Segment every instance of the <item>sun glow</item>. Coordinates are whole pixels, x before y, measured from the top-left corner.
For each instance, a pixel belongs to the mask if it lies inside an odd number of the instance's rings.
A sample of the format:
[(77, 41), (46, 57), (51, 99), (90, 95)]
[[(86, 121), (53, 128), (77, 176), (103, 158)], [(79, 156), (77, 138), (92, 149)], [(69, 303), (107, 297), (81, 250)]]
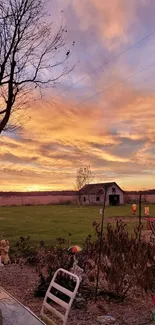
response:
[(43, 191), (44, 189), (44, 187), (43, 186), (35, 185), (31, 185), (33, 186), (28, 186), (25, 190), (29, 192), (30, 190), (30, 192), (33, 191)]

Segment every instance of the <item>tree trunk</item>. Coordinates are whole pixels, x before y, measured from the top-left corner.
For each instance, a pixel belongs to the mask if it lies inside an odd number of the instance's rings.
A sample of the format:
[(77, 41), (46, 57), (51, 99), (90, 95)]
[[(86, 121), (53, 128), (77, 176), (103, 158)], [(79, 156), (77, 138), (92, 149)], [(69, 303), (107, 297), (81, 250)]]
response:
[(9, 120), (11, 111), (11, 109), (8, 109), (5, 114), (5, 115), (0, 123), (0, 135), (7, 124)]

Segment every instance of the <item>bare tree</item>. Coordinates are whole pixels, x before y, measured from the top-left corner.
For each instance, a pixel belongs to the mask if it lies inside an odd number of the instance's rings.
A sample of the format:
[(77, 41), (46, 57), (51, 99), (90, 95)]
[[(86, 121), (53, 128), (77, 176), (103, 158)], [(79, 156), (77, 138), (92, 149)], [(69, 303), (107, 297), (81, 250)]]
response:
[[(47, 0), (1, 0), (0, 7), (0, 134), (7, 126), (11, 115), (14, 111), (18, 116), (18, 111), (22, 109), (30, 98), (31, 93), (33, 97), (37, 91), (46, 86), (53, 86), (53, 83), (65, 74), (69, 72), (73, 67), (69, 70), (67, 63), (68, 58), (70, 54), (69, 50), (62, 55), (62, 48), (64, 51), (64, 46), (66, 39), (66, 35), (67, 31), (61, 23), (59, 27), (56, 24), (49, 22), (50, 16), (45, 10), (47, 7)], [(55, 60), (57, 56), (58, 61)]]
[(80, 167), (78, 171), (77, 170), (76, 181), (76, 186), (77, 190), (80, 190), (84, 185), (89, 184), (94, 180), (94, 175), (92, 171), (91, 170), (90, 166), (86, 166), (84, 167)]
[(83, 166), (85, 167), (80, 167), (78, 171), (77, 170), (76, 181), (76, 189), (78, 192), (78, 198), (79, 204), (81, 200), (80, 199), (80, 191), (79, 191), (84, 185), (89, 184), (94, 180), (94, 174), (91, 170), (90, 166)]

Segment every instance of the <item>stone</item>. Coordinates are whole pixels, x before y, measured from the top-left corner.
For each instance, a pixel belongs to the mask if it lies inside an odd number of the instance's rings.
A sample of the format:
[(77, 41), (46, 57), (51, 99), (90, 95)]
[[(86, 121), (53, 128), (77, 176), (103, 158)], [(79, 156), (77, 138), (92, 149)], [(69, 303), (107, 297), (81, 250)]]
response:
[(109, 315), (104, 315), (106, 316), (98, 316), (97, 319), (98, 322), (105, 325), (114, 324), (115, 324), (116, 321), (115, 318)]
[(87, 303), (85, 299), (82, 297), (77, 297), (76, 299), (75, 297), (74, 303), (74, 307), (80, 309), (86, 308), (87, 307)]

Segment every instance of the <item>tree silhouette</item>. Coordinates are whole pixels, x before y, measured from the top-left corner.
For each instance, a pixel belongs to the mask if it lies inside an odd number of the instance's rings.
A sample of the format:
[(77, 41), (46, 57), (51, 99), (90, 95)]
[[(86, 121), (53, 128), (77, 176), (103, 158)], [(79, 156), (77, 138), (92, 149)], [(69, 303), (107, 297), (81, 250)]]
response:
[[(0, 133), (4, 130), (8, 129), (11, 130), (18, 127), (18, 121), (12, 125), (8, 123), (13, 112), (17, 112), (24, 108), (30, 100), (32, 94), (34, 98), (38, 88), (40, 90), (45, 87), (52, 87), (53, 83), (73, 69), (72, 66), (69, 70), (67, 62), (71, 52), (69, 50), (62, 54), (66, 40), (67, 31), (63, 26), (63, 24), (58, 25), (50, 22), (50, 15), (46, 12), (47, 6), (47, 0), (1, 0), (0, 7)], [(56, 58), (59, 58), (57, 62)]]

